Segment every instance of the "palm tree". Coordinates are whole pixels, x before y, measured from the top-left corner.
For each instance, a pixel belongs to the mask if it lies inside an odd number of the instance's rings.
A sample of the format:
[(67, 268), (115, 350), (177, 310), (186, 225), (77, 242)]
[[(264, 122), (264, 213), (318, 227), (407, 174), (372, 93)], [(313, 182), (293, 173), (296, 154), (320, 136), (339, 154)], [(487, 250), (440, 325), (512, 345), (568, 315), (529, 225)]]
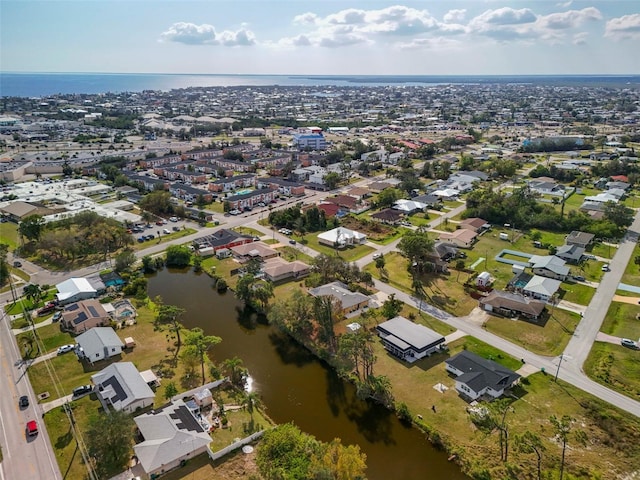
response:
[(39, 303), (43, 296), (44, 292), (38, 284), (29, 284), (24, 287), (23, 292), (27, 299), (32, 301), (33, 306), (36, 307)]
[(236, 356), (232, 358), (227, 359), (222, 363), (229, 376), (230, 380), (233, 385), (242, 386), (244, 385), (245, 377), (245, 370), (243, 367), (243, 361), (238, 357)]
[(247, 410), (250, 414), (251, 418), (251, 422), (253, 423), (253, 414), (254, 408), (256, 409), (260, 408), (261, 404), (261, 400), (259, 395), (255, 392), (249, 392), (244, 396), (242, 404)]

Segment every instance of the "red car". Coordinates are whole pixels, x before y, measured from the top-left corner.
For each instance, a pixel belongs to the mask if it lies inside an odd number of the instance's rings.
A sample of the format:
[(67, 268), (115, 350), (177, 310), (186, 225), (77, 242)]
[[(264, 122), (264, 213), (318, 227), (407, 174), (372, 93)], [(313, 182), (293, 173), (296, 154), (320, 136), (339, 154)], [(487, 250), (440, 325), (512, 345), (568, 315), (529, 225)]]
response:
[(50, 302), (36, 312), (38, 316), (43, 316), (51, 312), (56, 309), (56, 304), (52, 302)]
[(26, 429), (28, 437), (29, 436), (34, 436), (38, 434), (38, 426), (36, 421), (34, 420), (30, 420), (32, 421), (27, 422)]

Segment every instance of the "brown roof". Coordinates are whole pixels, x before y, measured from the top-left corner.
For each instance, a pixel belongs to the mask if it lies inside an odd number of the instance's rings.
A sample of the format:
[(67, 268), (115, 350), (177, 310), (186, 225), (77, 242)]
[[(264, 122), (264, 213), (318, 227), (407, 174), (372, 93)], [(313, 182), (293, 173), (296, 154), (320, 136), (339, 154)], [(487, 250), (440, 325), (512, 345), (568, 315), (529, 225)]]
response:
[(231, 247), (230, 249), (233, 253), (240, 256), (265, 257), (276, 255), (279, 253), (270, 247), (266, 244), (262, 242), (253, 242)]
[(519, 294), (515, 293), (498, 290), (494, 290), (485, 297), (480, 300), (480, 304), (484, 305), (487, 304), (497, 308), (504, 308), (509, 310), (516, 311), (537, 317), (542, 313), (545, 307), (545, 303), (538, 300), (534, 300)]
[(477, 237), (477, 233), (471, 230), (463, 229), (458, 229), (453, 232), (449, 233), (450, 232), (445, 232), (440, 234), (439, 239), (444, 240), (455, 238), (463, 242), (464, 243), (468, 243), (472, 241)]
[(368, 189), (359, 187), (353, 187), (347, 191), (347, 195), (353, 196), (357, 196), (359, 197), (370, 194), (370, 192)]
[(372, 218), (384, 221), (389, 221), (393, 222), (397, 221), (402, 218), (404, 214), (395, 209), (387, 208), (371, 215)]
[(487, 224), (487, 221), (481, 218), (475, 217), (473, 218), (468, 218), (460, 222), (461, 225), (468, 225), (473, 227), (477, 229), (482, 227)]
[(358, 202), (356, 198), (346, 195), (338, 195), (334, 197), (329, 197), (325, 199), (325, 201), (331, 203), (348, 208), (353, 208), (357, 206)]

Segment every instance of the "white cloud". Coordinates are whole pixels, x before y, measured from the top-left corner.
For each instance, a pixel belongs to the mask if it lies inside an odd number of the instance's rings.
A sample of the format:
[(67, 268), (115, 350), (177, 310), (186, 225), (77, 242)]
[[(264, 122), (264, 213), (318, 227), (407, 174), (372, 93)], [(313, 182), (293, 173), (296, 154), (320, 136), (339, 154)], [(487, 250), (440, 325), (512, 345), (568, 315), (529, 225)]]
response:
[(630, 39), (640, 39), (640, 14), (630, 14), (607, 21), (605, 29), (605, 37), (609, 37), (617, 40)]
[(177, 22), (170, 26), (168, 30), (162, 33), (160, 37), (160, 41), (175, 42), (190, 45), (211, 45), (234, 46), (247, 46), (256, 44), (255, 35), (243, 25), (238, 31), (231, 31), (227, 30), (217, 33), (214, 26), (207, 24), (198, 25), (186, 22)]
[(312, 25), (316, 23), (319, 19), (319, 18), (316, 14), (311, 12), (308, 12), (303, 14), (295, 16), (293, 20), (293, 24), (304, 25)]
[(215, 28), (211, 25), (206, 24), (198, 25), (191, 23), (179, 22), (173, 24), (169, 29), (161, 34), (161, 40), (175, 42), (193, 45), (206, 44), (217, 44)]
[(445, 23), (455, 23), (460, 22), (465, 19), (466, 13), (466, 9), (454, 9), (449, 11), (444, 15), (443, 19)]
[(552, 29), (561, 29), (574, 28), (580, 24), (589, 21), (595, 21), (602, 20), (602, 15), (600, 11), (592, 6), (581, 10), (572, 10), (564, 12), (554, 13), (540, 18), (540, 25)]
[(555, 5), (562, 8), (566, 8), (570, 7), (573, 2), (573, 0), (568, 0), (568, 1), (562, 3), (558, 3)]
[(572, 41), (573, 45), (584, 45), (587, 43), (588, 33), (586, 32), (581, 32), (574, 34)]
[(489, 28), (489, 26), (516, 25), (530, 23), (536, 21), (537, 17), (533, 11), (527, 8), (517, 9), (517, 10), (510, 7), (505, 7), (493, 10), (488, 10), (476, 17), (470, 23), (480, 28)]

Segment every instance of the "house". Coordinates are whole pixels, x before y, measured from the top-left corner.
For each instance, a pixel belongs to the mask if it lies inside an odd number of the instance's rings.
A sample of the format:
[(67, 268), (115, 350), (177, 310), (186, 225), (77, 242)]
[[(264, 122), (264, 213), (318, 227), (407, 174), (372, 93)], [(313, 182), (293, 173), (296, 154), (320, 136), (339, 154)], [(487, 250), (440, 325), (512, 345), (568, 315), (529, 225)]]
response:
[(438, 196), (431, 194), (427, 194), (423, 195), (413, 197), (413, 200), (418, 202), (423, 203), (429, 208), (438, 208), (442, 206), (442, 198)]
[(85, 359), (90, 363), (94, 363), (101, 360), (107, 359), (114, 356), (120, 355), (124, 346), (123, 343), (111, 327), (95, 327), (77, 336), (76, 341), (77, 345), (76, 350), (79, 359)]
[[(341, 210), (339, 206), (335, 204), (326, 202), (322, 202), (316, 205), (319, 210), (323, 211), (326, 218), (331, 218), (337, 215)], [(305, 210), (311, 206), (302, 209)]]
[(232, 191), (238, 188), (254, 188), (256, 183), (255, 175), (251, 174), (246, 174), (242, 175), (238, 175), (227, 178), (220, 179), (213, 182), (209, 183), (208, 188), (210, 191), (217, 192), (227, 192)]
[(550, 278), (558, 279), (564, 281), (569, 273), (569, 268), (565, 265), (566, 261), (554, 255), (539, 256), (541, 255), (533, 255), (528, 260), (530, 268), (532, 268), (534, 274)]
[(412, 214), (416, 212), (422, 212), (428, 206), (425, 204), (414, 200), (398, 199), (394, 204), (393, 208), (397, 210), (406, 214)]
[(368, 307), (369, 303), (369, 297), (359, 292), (351, 292), (343, 282), (336, 281), (310, 289), (309, 292), (313, 297), (322, 297), (329, 296), (339, 304), (343, 314), (351, 313), (359, 310)]
[(383, 191), (384, 189), (389, 188), (393, 188), (394, 186), (392, 183), (388, 182), (375, 181), (375, 182), (370, 183), (367, 187), (370, 192), (375, 193), (379, 193)]
[(490, 228), (491, 226), (486, 220), (479, 218), (475, 217), (473, 218), (468, 218), (460, 222), (459, 227), (463, 229), (467, 229), (479, 233)]
[(530, 190), (543, 195), (547, 195), (564, 196), (565, 192), (565, 188), (564, 185), (556, 183), (553, 179), (545, 177), (540, 177), (540, 178), (533, 180), (528, 181), (528, 186)]
[(353, 246), (365, 244), (367, 238), (365, 234), (342, 227), (338, 227), (336, 228), (322, 233), (317, 236), (319, 243), (332, 247), (339, 248), (344, 248), (347, 246)]
[(382, 210), (371, 215), (371, 218), (379, 222), (393, 225), (398, 224), (406, 215), (402, 212), (391, 208), (387, 208)]
[(447, 262), (459, 256), (458, 249), (453, 245), (439, 241), (434, 243), (434, 252), (441, 261)]
[(216, 253), (219, 249), (229, 249), (235, 246), (253, 242), (253, 237), (246, 236), (232, 230), (225, 229), (221, 229), (211, 234), (194, 240), (194, 243), (201, 249), (208, 247), (212, 247)]
[(462, 229), (458, 229), (453, 232), (444, 232), (439, 235), (439, 240), (450, 243), (460, 248), (471, 248), (475, 242), (478, 234), (472, 230)]
[(144, 440), (134, 446), (134, 451), (137, 458), (147, 475), (154, 478), (160, 475), (180, 466), (184, 460), (193, 458), (207, 451), (211, 438), (206, 429), (195, 415), (181, 399), (154, 411), (140, 415), (134, 418), (138, 430)]
[(367, 210), (370, 207), (368, 203), (360, 201), (356, 198), (348, 195), (337, 195), (332, 197), (328, 197), (323, 200), (327, 203), (332, 203), (338, 205), (342, 210), (357, 214)]
[(438, 333), (424, 326), (415, 323), (401, 316), (397, 316), (380, 324), (376, 328), (378, 333), (386, 350), (403, 360), (407, 361), (411, 363), (435, 352), (440, 344), (445, 343), (445, 338)]
[(522, 287), (522, 292), (530, 297), (544, 301), (549, 301), (555, 294), (560, 287), (562, 281), (554, 279), (535, 275)]
[(575, 245), (586, 249), (593, 241), (596, 235), (589, 233), (577, 231), (573, 231), (565, 238), (565, 243), (568, 245)]
[(278, 251), (269, 247), (268, 245), (262, 242), (254, 242), (232, 247), (230, 249), (234, 257), (241, 263), (245, 263), (253, 259), (258, 259), (262, 261), (276, 257), (280, 254)]
[(109, 324), (112, 319), (101, 303), (95, 299), (86, 300), (66, 305), (62, 313), (61, 322), (61, 326), (66, 330), (78, 334), (98, 326), (105, 326)]
[(581, 260), (585, 252), (585, 248), (574, 245), (569, 245), (565, 244), (565, 245), (558, 247), (554, 255), (564, 260), (568, 263), (574, 264), (578, 264)]
[(507, 389), (511, 388), (520, 377), (517, 373), (491, 360), (485, 359), (467, 350), (463, 350), (445, 361), (447, 371), (456, 377), (456, 390), (464, 397), (474, 400), (486, 395), (490, 399), (496, 399), (503, 395)]
[(155, 394), (141, 374), (132, 362), (118, 362), (110, 365), (92, 376), (91, 380), (95, 387), (94, 392), (107, 412), (110, 407), (117, 411), (123, 411), (127, 413), (132, 413), (153, 404), (155, 399)]
[(273, 282), (283, 281), (291, 278), (298, 279), (308, 275), (310, 271), (310, 266), (300, 261), (288, 262), (280, 257), (267, 259), (264, 263), (261, 270), (265, 277), (267, 279)]
[(544, 302), (529, 298), (517, 293), (498, 290), (493, 290), (486, 296), (481, 298), (479, 302), (481, 308), (486, 311), (492, 313), (509, 317), (521, 315), (527, 318), (537, 319), (544, 312), (545, 306)]
[(71, 278), (56, 285), (57, 292), (56, 297), (57, 301), (62, 305), (64, 305), (82, 300), (93, 298), (97, 297), (97, 291), (86, 278)]

